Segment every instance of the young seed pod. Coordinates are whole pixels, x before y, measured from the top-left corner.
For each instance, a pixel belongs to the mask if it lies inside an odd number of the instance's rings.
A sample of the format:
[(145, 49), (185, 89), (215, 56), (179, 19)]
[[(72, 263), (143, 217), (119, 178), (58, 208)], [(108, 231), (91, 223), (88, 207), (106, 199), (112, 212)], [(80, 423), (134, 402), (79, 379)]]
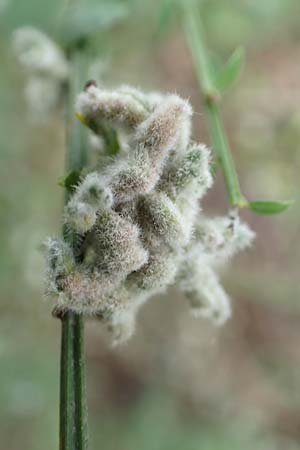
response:
[(47, 295), (55, 295), (62, 290), (61, 280), (69, 274), (75, 270), (76, 266), (71, 247), (65, 242), (63, 240), (57, 239), (48, 238), (44, 244), (45, 248), (46, 256), (47, 267), (46, 272), (46, 291)]
[(109, 331), (112, 333), (113, 341), (113, 346), (119, 345), (127, 341), (134, 333), (135, 329), (136, 317), (136, 312), (132, 307), (127, 309), (123, 309), (113, 315), (112, 316), (108, 326)]
[(66, 272), (70, 272), (74, 266), (75, 262), (73, 257), (72, 250), (69, 245), (64, 240), (58, 239), (48, 238), (44, 244), (45, 249), (48, 263), (50, 269), (59, 272), (57, 273)]
[(98, 209), (110, 208), (113, 203), (113, 196), (111, 191), (107, 185), (107, 182), (103, 176), (96, 172), (92, 172), (87, 175), (84, 179), (82, 183), (77, 187), (77, 191), (73, 198), (75, 198), (79, 201), (96, 207)]
[(220, 284), (216, 275), (209, 265), (204, 255), (199, 254), (195, 251), (188, 254), (188, 256), (183, 262), (178, 278), (178, 283), (179, 287), (185, 294), (191, 306), (191, 313), (196, 317), (210, 318), (217, 325), (222, 325), (231, 317), (231, 311), (230, 300)]
[(119, 204), (121, 202), (127, 202), (142, 194), (150, 192), (154, 187), (158, 179), (158, 174), (154, 167), (151, 164), (151, 162), (147, 156), (141, 155), (136, 155), (127, 161), (121, 161), (110, 168), (109, 172), (110, 181), (109, 185), (112, 192), (115, 204)]
[(178, 143), (181, 137), (182, 131), (185, 128), (187, 121), (189, 124), (192, 111), (189, 103), (174, 95), (165, 98), (167, 99), (159, 105), (149, 117), (137, 127), (136, 133), (134, 139), (139, 153), (148, 155), (154, 167), (160, 172), (164, 161), (170, 152)]
[(78, 200), (75, 195), (69, 202), (66, 206), (64, 212), (64, 220), (65, 224), (69, 226), (73, 230), (80, 234), (85, 233), (93, 227), (96, 221), (97, 215), (97, 207), (93, 206)]
[(137, 226), (121, 217), (116, 212), (107, 210), (102, 210), (98, 215), (95, 226), (91, 232), (87, 239), (95, 254), (94, 266), (102, 273), (108, 273), (113, 278), (118, 276), (125, 278), (131, 272), (138, 269), (147, 262), (148, 257), (148, 253), (143, 247), (139, 238), (140, 231)]
[(118, 90), (118, 92), (124, 95), (128, 95), (139, 101), (144, 106), (146, 111), (150, 113), (152, 113), (155, 108), (165, 100), (166, 96), (165, 96), (158, 92), (153, 92), (145, 93), (138, 89), (134, 87), (126, 85), (122, 85)]
[(137, 213), (138, 215), (137, 208), (137, 203), (135, 199), (134, 200), (130, 200), (122, 203), (117, 204), (114, 208), (115, 211), (123, 218), (129, 221), (134, 223), (138, 223), (137, 220)]
[(142, 103), (131, 95), (127, 95), (121, 92), (115, 91), (109, 91), (99, 88), (94, 85), (90, 85), (79, 96), (76, 105), (76, 110), (90, 128), (97, 134), (99, 127), (103, 121), (108, 121), (118, 126), (123, 125), (131, 128), (142, 122), (147, 117), (148, 113)]
[(185, 290), (185, 294), (190, 303), (192, 315), (197, 318), (200, 317), (211, 319), (216, 325), (223, 325), (231, 316), (231, 308), (230, 299), (220, 284), (216, 274), (208, 267), (206, 267), (201, 270), (197, 271), (197, 281), (194, 285), (190, 284), (188, 288)]
[(170, 163), (165, 169), (160, 183), (157, 189), (164, 190), (175, 202), (180, 197), (185, 197), (189, 199), (192, 197), (200, 199), (208, 188), (212, 186), (212, 178), (209, 165), (210, 159), (210, 153), (204, 145), (193, 145), (186, 154), (172, 164)]
[(127, 279), (128, 283), (135, 286), (140, 289), (151, 292), (151, 296), (164, 290), (174, 281), (178, 266), (178, 263), (175, 256), (172, 252), (166, 250), (150, 254), (148, 262), (140, 269), (131, 274)]
[(225, 217), (218, 217), (211, 219), (203, 217), (195, 226), (195, 238), (197, 243), (200, 247), (199, 251), (204, 252), (211, 261), (219, 264), (225, 261), (239, 251), (247, 247), (249, 247), (255, 236), (253, 232), (246, 224), (242, 223), (237, 215), (233, 214)]
[(138, 212), (139, 222), (143, 232), (143, 239), (148, 243), (156, 239), (175, 248), (179, 247), (188, 243), (190, 236), (190, 228), (176, 206), (166, 194), (162, 193), (151, 193), (151, 194), (141, 197), (138, 203)]
[(94, 314), (101, 309), (103, 313), (108, 314), (118, 307), (118, 300), (111, 293), (118, 288), (120, 281), (116, 278), (114, 279), (107, 274), (89, 273), (81, 270), (77, 270), (63, 279), (63, 296), (60, 296), (60, 301), (58, 305), (59, 309), (71, 310), (78, 313), (90, 315)]

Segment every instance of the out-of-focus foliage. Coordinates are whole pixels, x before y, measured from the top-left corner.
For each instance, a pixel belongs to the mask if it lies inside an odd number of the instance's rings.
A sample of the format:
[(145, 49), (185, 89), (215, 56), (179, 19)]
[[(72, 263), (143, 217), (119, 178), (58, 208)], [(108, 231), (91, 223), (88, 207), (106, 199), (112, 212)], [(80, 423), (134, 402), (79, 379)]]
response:
[(128, 9), (124, 3), (107, 1), (97, 2), (91, 2), (85, 2), (77, 4), (72, 4), (63, 11), (59, 34), (62, 42), (65, 46), (73, 46), (88, 38), (90, 39), (93, 35), (113, 26), (115, 24), (125, 19), (128, 13)]
[[(224, 96), (223, 114), (243, 188), (248, 198), (295, 198), (294, 206), (279, 217), (261, 217), (244, 213), (257, 233), (255, 249), (241, 257), (227, 277), (227, 288), (234, 300), (234, 316), (225, 329), (217, 332), (203, 323), (188, 317), (184, 300), (175, 293), (152, 301), (143, 312), (136, 337), (125, 348), (111, 351), (98, 323), (88, 325), (87, 331), (91, 449), (138, 450), (178, 448), (186, 450), (227, 449), (300, 450), (300, 421), (299, 280), (300, 248), (298, 244), (300, 213), (299, 203), (300, 125), (299, 55), (300, 43), (299, 21), (300, 5), (296, 0), (202, 0), (202, 11), (209, 45), (220, 68), (235, 48), (241, 45), (246, 49), (246, 65), (238, 81)], [(22, 25), (35, 25), (56, 39), (63, 5), (61, 0), (46, 2), (38, 0), (0, 0), (0, 156), (0, 281), (1, 285), (0, 322), (0, 448), (4, 450), (34, 450), (57, 448), (58, 442), (59, 322), (51, 318), (49, 307), (42, 301), (43, 258), (39, 249), (44, 236), (59, 233), (63, 190), (56, 182), (64, 173), (64, 134), (63, 111), (58, 112), (48, 123), (40, 125), (30, 122), (23, 99), (24, 77), (12, 54), (10, 43), (11, 31)], [(144, 88), (175, 91), (190, 99), (196, 112), (193, 122), (198, 140), (209, 142), (197, 86), (177, 17), (162, 21), (161, 32), (157, 35), (160, 1), (131, 0), (123, 3), (127, 11), (127, 18), (95, 34), (92, 44), (102, 65), (101, 79), (108, 85), (123, 83), (137, 84)], [(208, 195), (206, 207), (220, 214), (226, 210), (226, 196), (219, 171), (217, 187)], [(176, 314), (171, 311), (176, 301)]]
[(219, 91), (223, 91), (229, 88), (236, 80), (240, 74), (243, 64), (244, 66), (245, 53), (243, 47), (238, 47), (232, 54), (224, 65), (217, 74), (215, 81), (215, 86)]
[(271, 215), (279, 213), (284, 211), (292, 205), (294, 203), (291, 201), (269, 201), (260, 200), (256, 201), (253, 201), (249, 202), (249, 208), (259, 214), (267, 215)]

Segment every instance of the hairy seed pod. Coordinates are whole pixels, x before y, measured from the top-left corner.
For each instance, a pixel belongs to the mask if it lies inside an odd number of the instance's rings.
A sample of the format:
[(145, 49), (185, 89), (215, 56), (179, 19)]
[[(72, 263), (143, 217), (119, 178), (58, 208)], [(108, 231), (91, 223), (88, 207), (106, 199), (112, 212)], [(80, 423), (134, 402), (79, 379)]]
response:
[(134, 285), (143, 290), (152, 292), (152, 294), (163, 291), (169, 285), (174, 281), (178, 266), (178, 264), (175, 255), (169, 251), (164, 251), (151, 254), (147, 263), (140, 269), (131, 274), (128, 278), (128, 282), (130, 285)]
[(112, 211), (103, 210), (98, 215), (95, 226), (87, 239), (91, 244), (95, 253), (95, 258), (94, 263), (95, 267), (103, 273), (111, 274), (112, 277), (118, 276), (125, 277), (131, 272), (138, 269), (147, 262), (148, 256), (147, 251), (143, 248), (139, 238), (140, 231), (138, 227), (132, 223), (119, 216), (116, 212)]
[(127, 202), (142, 194), (150, 192), (154, 187), (158, 179), (158, 174), (154, 167), (151, 164), (149, 158), (140, 155), (137, 155), (126, 162), (122, 161), (110, 169), (110, 181), (109, 185), (113, 195), (115, 203), (118, 204), (121, 202)]
[(44, 244), (46, 251), (46, 253), (50, 268), (56, 271), (61, 272), (67, 272), (71, 271), (75, 264), (73, 256), (72, 250), (69, 245), (64, 240), (58, 239), (48, 238)]
[(216, 275), (210, 267), (206, 265), (204, 260), (202, 264), (198, 261), (194, 260), (192, 266), (190, 263), (188, 268), (189, 272), (179, 285), (181, 289), (185, 294), (191, 306), (191, 312), (195, 318), (199, 317), (208, 318), (218, 325), (221, 325), (231, 317), (231, 309), (230, 300), (226, 293), (220, 284)]
[(69, 244), (60, 239), (56, 239), (48, 238), (44, 244), (47, 262), (46, 283), (46, 291), (47, 295), (57, 295), (62, 289), (62, 285), (61, 281), (68, 275), (74, 271), (76, 267), (75, 261), (72, 250)]
[(76, 106), (78, 113), (82, 115), (83, 119), (92, 130), (97, 133), (103, 120), (111, 122), (117, 125), (123, 125), (133, 127), (145, 120), (148, 114), (141, 102), (132, 96), (117, 92), (104, 90), (92, 85), (87, 87), (87, 89), (79, 95)]
[(114, 208), (115, 211), (123, 218), (129, 221), (134, 223), (138, 223), (137, 220), (137, 213), (138, 215), (137, 208), (137, 204), (135, 198), (134, 200), (130, 200), (122, 203), (118, 203)]
[(96, 221), (97, 213), (97, 208), (87, 203), (81, 202), (83, 201), (78, 201), (76, 197), (73, 197), (66, 206), (64, 212), (64, 222), (72, 229), (79, 233), (85, 233), (93, 227)]
[(82, 183), (77, 187), (77, 191), (73, 198), (75, 198), (79, 201), (96, 207), (99, 209), (110, 208), (113, 203), (113, 196), (111, 191), (107, 185), (105, 178), (97, 172), (92, 172), (87, 175), (84, 179)]
[(204, 218), (195, 225), (195, 239), (199, 246), (199, 251), (203, 253), (204, 252), (211, 261), (219, 264), (225, 261), (239, 251), (247, 247), (249, 247), (254, 238), (254, 233), (247, 225), (241, 222), (238, 216), (232, 215), (222, 217), (217, 217), (213, 219), (208, 218)]
[(158, 188), (164, 191), (174, 200), (184, 196), (190, 199), (192, 197), (200, 199), (208, 188), (212, 186), (212, 177), (209, 166), (210, 158), (209, 150), (203, 145), (193, 145), (186, 154), (172, 164), (166, 167), (159, 185)]
[(138, 205), (138, 210), (139, 222), (143, 231), (143, 238), (148, 242), (156, 238), (160, 241), (175, 247), (181, 246), (188, 243), (190, 236), (190, 228), (176, 206), (166, 194), (162, 193), (153, 193), (140, 198)]
[(183, 123), (190, 118), (192, 113), (189, 103), (176, 96), (169, 96), (163, 103), (156, 108), (149, 118), (140, 124), (136, 131), (134, 142), (136, 142), (139, 153), (148, 155), (153, 166), (160, 170), (164, 161), (168, 154), (180, 139)]
[(109, 323), (109, 330), (112, 334), (113, 340), (113, 345), (115, 346), (127, 341), (133, 334), (135, 330), (136, 316), (136, 311), (131, 308), (123, 310), (113, 315)]
[(118, 306), (118, 300), (110, 294), (118, 288), (120, 280), (114, 279), (107, 274), (90, 273), (83, 271), (75, 271), (63, 279), (63, 291), (64, 295), (60, 297), (60, 301), (58, 305), (59, 309), (64, 310), (71, 310), (83, 314), (94, 314), (96, 310), (102, 310), (102, 312), (108, 315)]
[(146, 93), (146, 94), (140, 90), (134, 87), (126, 85), (122, 85), (117, 91), (121, 94), (131, 96), (142, 104), (149, 113), (152, 113), (155, 108), (161, 103), (164, 101), (165, 96), (158, 92), (154, 92)]
[(220, 284), (214, 272), (210, 271), (208, 275), (206, 270), (199, 279), (206, 282), (199, 291), (187, 291), (186, 295), (190, 303), (192, 315), (197, 318), (200, 317), (211, 319), (216, 325), (223, 325), (231, 316), (231, 305), (229, 297)]

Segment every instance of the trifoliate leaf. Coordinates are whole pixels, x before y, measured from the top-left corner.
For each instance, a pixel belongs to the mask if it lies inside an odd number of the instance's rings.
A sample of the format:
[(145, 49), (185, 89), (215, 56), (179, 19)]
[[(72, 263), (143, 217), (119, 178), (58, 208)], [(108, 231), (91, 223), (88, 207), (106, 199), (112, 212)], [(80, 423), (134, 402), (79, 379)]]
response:
[(277, 214), (283, 212), (293, 204), (293, 201), (267, 201), (261, 200), (263, 201), (256, 201), (248, 202), (247, 207), (253, 211), (258, 214), (267, 215)]
[(76, 170), (74, 170), (60, 177), (59, 176), (58, 182), (59, 186), (60, 186), (67, 189), (68, 190), (72, 191), (77, 184), (79, 183), (81, 175), (81, 172)]
[(90, 5), (79, 5), (68, 8), (63, 21), (62, 30), (62, 39), (64, 44), (68, 46), (76, 45), (87, 38), (92, 34), (104, 29), (106, 29), (114, 25), (126, 17), (128, 12), (124, 3), (111, 1), (113, 2), (99, 2), (98, 4)]
[(245, 57), (245, 53), (243, 48), (239, 46), (230, 57), (225, 65), (221, 70), (215, 77), (215, 88), (220, 91), (223, 91), (229, 88), (235, 81), (239, 75), (242, 69), (244, 63)]

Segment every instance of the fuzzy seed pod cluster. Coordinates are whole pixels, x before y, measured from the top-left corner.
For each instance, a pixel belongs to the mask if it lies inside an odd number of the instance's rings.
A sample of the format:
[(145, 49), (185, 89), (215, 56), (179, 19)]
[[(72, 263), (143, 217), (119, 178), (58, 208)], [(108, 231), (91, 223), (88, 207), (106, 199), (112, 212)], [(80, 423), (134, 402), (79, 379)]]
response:
[[(101, 163), (84, 176), (76, 186), (64, 211), (65, 227), (72, 239), (48, 239), (47, 244), (47, 294), (53, 298), (56, 309), (63, 311), (70, 310), (87, 315), (95, 315), (108, 324), (114, 335), (115, 343), (129, 339), (134, 329), (135, 319), (139, 307), (149, 298), (164, 291), (170, 285), (176, 282), (191, 304), (191, 311), (196, 316), (210, 317), (217, 323), (223, 323), (230, 315), (230, 302), (219, 281), (214, 269), (237, 251), (249, 245), (254, 235), (235, 215), (210, 220), (201, 214), (199, 201), (213, 182), (210, 167), (210, 153), (204, 145), (199, 145), (191, 141), (191, 124), (192, 110), (190, 104), (176, 95), (146, 94), (128, 86), (123, 86), (113, 91), (103, 90), (91, 83), (79, 96), (76, 105), (77, 117), (104, 143), (101, 147)], [(113, 127), (120, 141), (119, 151), (113, 158), (102, 133)]]
[(40, 120), (48, 116), (56, 108), (59, 103), (62, 91), (62, 88), (68, 77), (69, 71), (68, 63), (61, 49), (46, 35), (42, 32), (30, 26), (25, 26), (18, 29), (14, 32), (12, 45), (17, 58), (26, 75), (25, 96), (30, 112), (34, 120)]

